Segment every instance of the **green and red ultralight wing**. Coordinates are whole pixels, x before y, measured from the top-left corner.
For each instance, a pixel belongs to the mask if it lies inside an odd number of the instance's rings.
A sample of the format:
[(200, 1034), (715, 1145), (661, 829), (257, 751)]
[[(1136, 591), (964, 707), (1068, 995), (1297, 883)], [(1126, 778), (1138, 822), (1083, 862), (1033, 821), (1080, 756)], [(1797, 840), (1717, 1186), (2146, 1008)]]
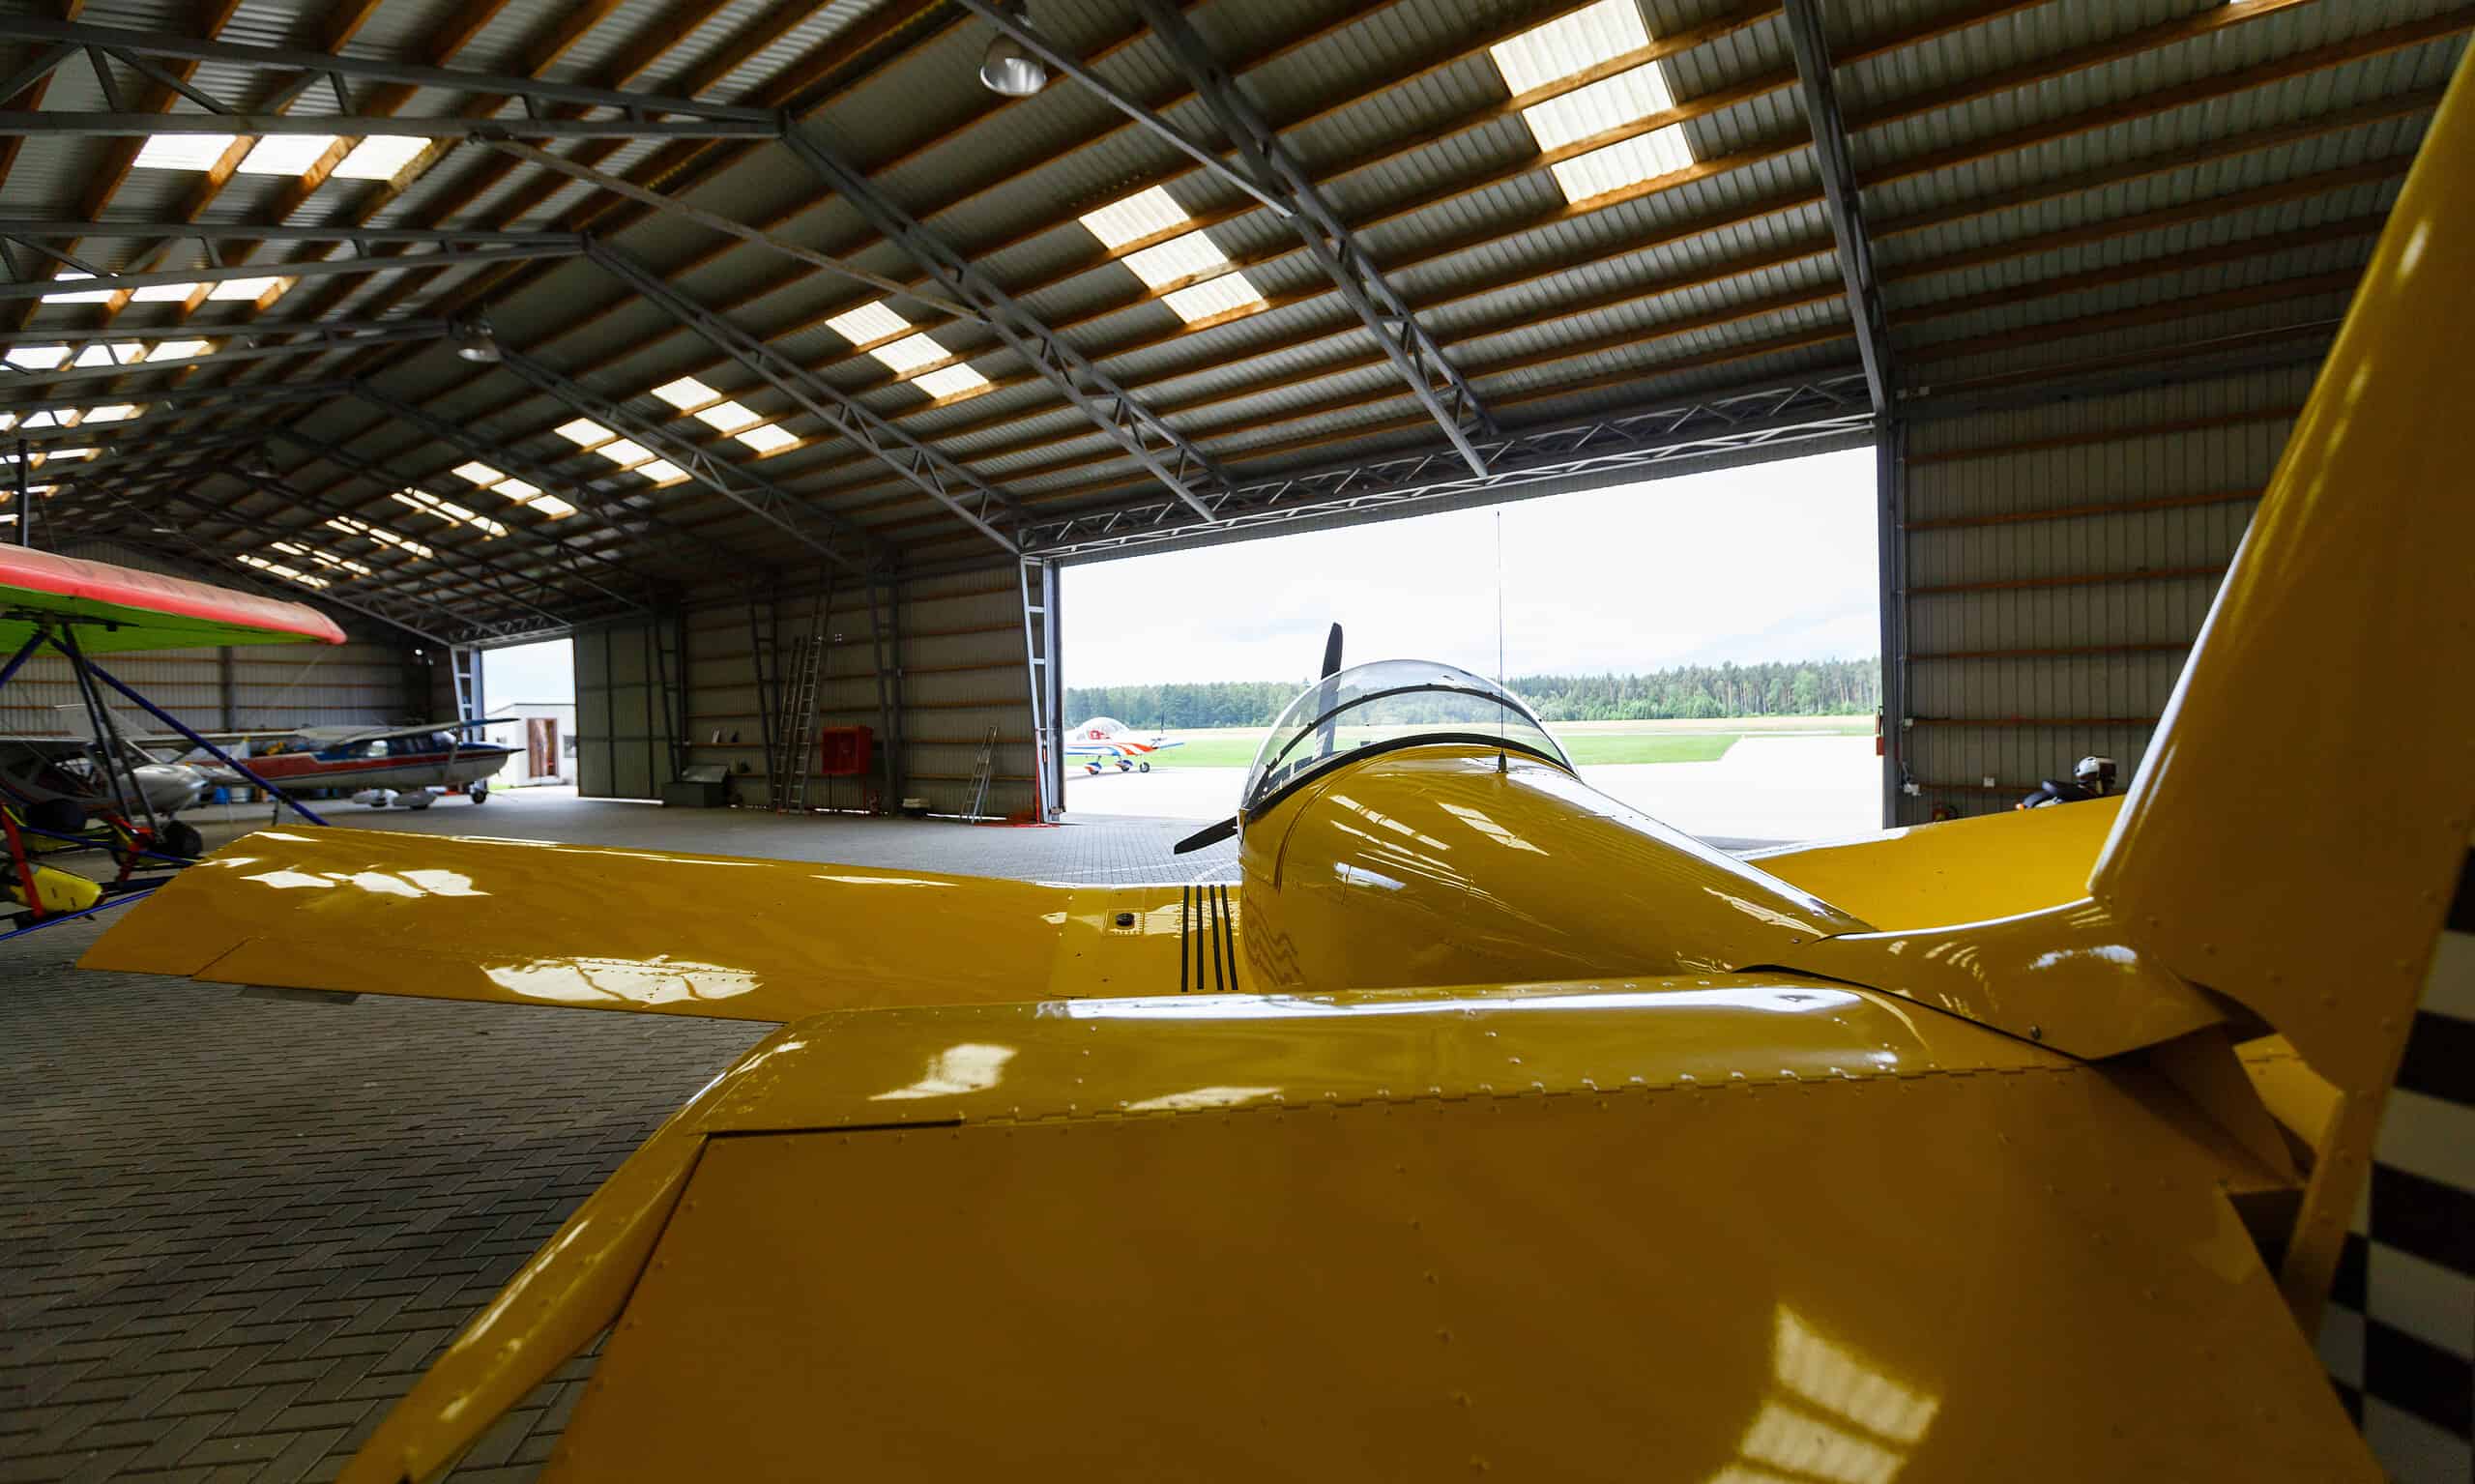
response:
[(40, 616), (74, 620), (77, 645), (89, 653), (297, 642), (344, 643), (344, 634), (334, 622), (308, 606), (157, 573), (22, 547), (0, 546), (0, 654), (13, 653), (27, 641)]

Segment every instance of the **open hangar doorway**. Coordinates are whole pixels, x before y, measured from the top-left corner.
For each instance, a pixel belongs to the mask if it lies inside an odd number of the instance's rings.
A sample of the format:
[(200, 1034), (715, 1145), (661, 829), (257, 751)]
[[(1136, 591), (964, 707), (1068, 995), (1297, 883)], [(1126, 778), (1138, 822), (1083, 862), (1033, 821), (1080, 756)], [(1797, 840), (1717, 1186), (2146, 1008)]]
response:
[(1681, 829), (1731, 845), (1832, 837), (1879, 828), (1883, 778), (1875, 740), (1881, 631), (1876, 452), (1864, 447), (1238, 541), (1072, 565), (1062, 579), (1064, 803), (1071, 814), (1226, 818), (1271, 720), (1315, 676), (1329, 625), (1344, 626), (1346, 664), (1401, 657), (1437, 660), (1504, 682), (1541, 715), (1593, 786)]

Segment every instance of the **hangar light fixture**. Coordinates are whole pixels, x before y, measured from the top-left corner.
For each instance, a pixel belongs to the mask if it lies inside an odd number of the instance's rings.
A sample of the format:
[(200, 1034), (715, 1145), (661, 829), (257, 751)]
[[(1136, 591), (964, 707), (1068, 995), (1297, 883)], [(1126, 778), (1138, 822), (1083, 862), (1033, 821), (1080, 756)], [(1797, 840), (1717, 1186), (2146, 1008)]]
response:
[[(984, 53), (978, 75), (984, 86), (1001, 95), (1017, 99), (1037, 94), (1048, 81), (1048, 67), (1013, 37), (1001, 33), (992, 39)], [(1001, 8), (1016, 21), (1027, 21), (1026, 10), (1020, 0), (1001, 1)]]
[(488, 327), (484, 324), (477, 322), (457, 327), (451, 337), (454, 355), (465, 362), (480, 364), (497, 364), (502, 359), (501, 352)]
[[(1489, 48), (1503, 82), (1515, 99), (1604, 67), (1648, 46), (1651, 40), (1636, 0), (1600, 0), (1594, 4), (1521, 34)], [(1674, 108), (1676, 102), (1660, 62), (1652, 60), (1520, 110), (1542, 152), (1551, 152)], [(1681, 125), (1669, 125), (1554, 164), (1550, 169), (1568, 202), (1578, 202), (1685, 168), (1696, 160)]]

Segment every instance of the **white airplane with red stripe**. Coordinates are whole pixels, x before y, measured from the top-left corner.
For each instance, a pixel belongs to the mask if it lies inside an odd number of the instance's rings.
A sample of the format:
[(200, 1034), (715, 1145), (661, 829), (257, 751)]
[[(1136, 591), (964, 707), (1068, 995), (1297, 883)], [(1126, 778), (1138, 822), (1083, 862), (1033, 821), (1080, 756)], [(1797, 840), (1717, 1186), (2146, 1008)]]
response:
[(1088, 774), (1097, 775), (1112, 762), (1120, 772), (1150, 771), (1150, 754), (1182, 745), (1181, 741), (1168, 739), (1165, 733), (1138, 734), (1115, 718), (1100, 715), (1071, 728), (1065, 738), (1064, 755), (1071, 760), (1080, 760)]

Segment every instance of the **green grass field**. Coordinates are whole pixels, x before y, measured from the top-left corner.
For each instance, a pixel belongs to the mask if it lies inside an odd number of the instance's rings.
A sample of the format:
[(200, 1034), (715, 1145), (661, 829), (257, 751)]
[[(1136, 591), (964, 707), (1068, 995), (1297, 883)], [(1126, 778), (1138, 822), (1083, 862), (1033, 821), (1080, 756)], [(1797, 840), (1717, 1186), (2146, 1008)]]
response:
[[(1717, 761), (1742, 737), (1749, 735), (1794, 736), (1859, 735), (1872, 731), (1870, 717), (1762, 717), (1685, 721), (1635, 721), (1564, 723), (1551, 727), (1578, 766)], [(1250, 765), (1264, 739), (1262, 728), (1225, 728), (1168, 732), (1183, 745), (1154, 755), (1151, 760), (1157, 768), (1243, 768)]]

